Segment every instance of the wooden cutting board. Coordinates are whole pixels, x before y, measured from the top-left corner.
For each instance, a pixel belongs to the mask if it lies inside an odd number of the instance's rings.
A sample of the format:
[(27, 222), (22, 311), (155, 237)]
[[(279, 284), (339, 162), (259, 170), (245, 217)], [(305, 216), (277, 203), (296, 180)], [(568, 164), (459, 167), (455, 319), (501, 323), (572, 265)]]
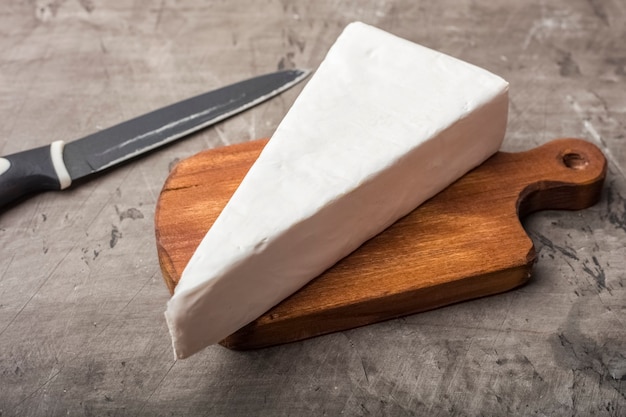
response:
[[(518, 217), (542, 209), (582, 209), (592, 205), (599, 199), (606, 170), (605, 158), (596, 146), (578, 139), (560, 139), (524, 153), (498, 153), (376, 237), (368, 241), (353, 253), (265, 314), (221, 342), (225, 346), (236, 349), (258, 348), (302, 339), (364, 325), (513, 289), (529, 280), (536, 254), (532, 242), (523, 229)], [(202, 152), (179, 163), (170, 174), (160, 195), (155, 215), (156, 237), (159, 260), (166, 284), (172, 293), (193, 252), (267, 142), (260, 140)]]

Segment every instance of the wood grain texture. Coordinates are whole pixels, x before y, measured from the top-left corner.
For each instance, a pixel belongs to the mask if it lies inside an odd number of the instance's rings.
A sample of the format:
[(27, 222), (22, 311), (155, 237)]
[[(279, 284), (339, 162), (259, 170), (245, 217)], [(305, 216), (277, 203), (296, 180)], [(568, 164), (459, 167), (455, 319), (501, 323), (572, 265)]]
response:
[[(606, 160), (598, 148), (582, 140), (560, 139), (526, 152), (516, 153), (500, 152), (380, 234), (363, 244), (360, 248), (263, 315), (221, 342), (225, 346), (236, 349), (265, 347), (348, 329), (513, 289), (529, 280), (536, 256), (533, 244), (522, 227), (518, 217), (542, 209), (583, 209), (595, 204), (599, 199), (606, 171)], [(180, 162), (167, 179), (158, 201), (155, 216), (156, 243), (165, 282), (172, 293), (193, 253), (261, 151), (266, 141), (255, 141), (203, 152)]]
[(502, 151), (518, 152), (537, 147), (556, 137), (582, 137), (599, 147), (609, 162), (600, 203), (581, 211), (545, 211), (526, 217), (523, 223), (537, 250), (532, 280), (514, 291), (276, 347), (240, 352), (213, 346), (185, 361), (174, 361), (163, 313), (169, 294), (163, 283), (155, 246), (153, 217), (158, 197), (172, 165), (201, 151), (270, 136), (300, 91), (300, 85), (255, 108), (68, 191), (38, 195), (0, 214), (0, 413), (4, 416), (110, 415), (115, 416), (414, 416), (622, 416), (626, 414), (626, 145), (626, 41), (626, 9), (620, 0), (442, 0), (434, 2), (407, 0), (318, 1), (300, 0), (227, 1), (207, 0), (40, 0), (26, 1), (0, 1), (0, 155), (83, 136), (180, 99), (279, 68), (316, 68), (346, 23), (357, 19), (483, 67), (510, 81), (509, 123)]

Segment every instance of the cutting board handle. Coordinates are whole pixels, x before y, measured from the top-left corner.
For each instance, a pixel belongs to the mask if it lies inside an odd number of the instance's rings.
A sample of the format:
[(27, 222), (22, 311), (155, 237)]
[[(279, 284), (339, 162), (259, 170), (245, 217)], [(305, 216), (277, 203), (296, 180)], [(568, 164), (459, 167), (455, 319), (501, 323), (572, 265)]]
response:
[(521, 159), (531, 175), (525, 187), (520, 193), (518, 201), (518, 215), (522, 217), (539, 210), (579, 210), (589, 207), (599, 200), (602, 189), (601, 185), (605, 177), (607, 166), (605, 157), (595, 145), (580, 139), (566, 138), (555, 140), (529, 151), (516, 154), (507, 154), (510, 159)]
[[(525, 152), (515, 153), (499, 152), (383, 232), (368, 241), (350, 255), (257, 319), (221, 342), (229, 348), (242, 349), (264, 347), (348, 329), (513, 289), (529, 280), (536, 255), (532, 241), (523, 229), (519, 217), (541, 209), (584, 209), (599, 200), (606, 171), (606, 160), (597, 146), (579, 139), (559, 139)], [(155, 215), (157, 249), (165, 281), (172, 292), (193, 252), (265, 145), (266, 139), (202, 152), (182, 162), (170, 173), (159, 198)]]

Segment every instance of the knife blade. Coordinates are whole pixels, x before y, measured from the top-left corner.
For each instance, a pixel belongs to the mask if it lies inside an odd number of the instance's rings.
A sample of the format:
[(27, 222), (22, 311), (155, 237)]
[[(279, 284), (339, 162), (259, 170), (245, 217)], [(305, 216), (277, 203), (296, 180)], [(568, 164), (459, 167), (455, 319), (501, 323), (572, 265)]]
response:
[(62, 190), (68, 188), (75, 181), (100, 172), (232, 116), (277, 95), (298, 83), (309, 75), (309, 70), (285, 70), (259, 76), (211, 91), (156, 110), (68, 143), (56, 141), (51, 144), (5, 156), (0, 158), (0, 208), (29, 194), (50, 190)]

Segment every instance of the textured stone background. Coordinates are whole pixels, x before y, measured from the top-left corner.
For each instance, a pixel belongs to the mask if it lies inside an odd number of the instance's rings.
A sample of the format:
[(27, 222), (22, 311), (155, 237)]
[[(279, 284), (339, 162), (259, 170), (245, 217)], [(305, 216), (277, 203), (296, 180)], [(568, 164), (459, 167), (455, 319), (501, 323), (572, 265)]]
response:
[(524, 221), (540, 255), (531, 283), (513, 292), (289, 345), (249, 352), (233, 352), (216, 345), (185, 361), (174, 361), (162, 312), (169, 295), (159, 272), (153, 232), (153, 213), (161, 186), (175, 162), (204, 149), (270, 136), (300, 90), (301, 86), (249, 111), (66, 192), (40, 194), (0, 214), (0, 416), (112, 415), (299, 416), (509, 415), (626, 416), (626, 3), (622, 0), (533, 0), (351, 1), (52, 0), (6, 1), (0, 3), (0, 156), (63, 139), (71, 140), (166, 104), (240, 79), (281, 68), (301, 67), (315, 69), (344, 26), (354, 20), (364, 21), (416, 42), (438, 49), (496, 72), (511, 82), (510, 122), (503, 150), (524, 151), (557, 137), (580, 136), (603, 148), (610, 165), (602, 200), (595, 207), (579, 212), (540, 212)]

